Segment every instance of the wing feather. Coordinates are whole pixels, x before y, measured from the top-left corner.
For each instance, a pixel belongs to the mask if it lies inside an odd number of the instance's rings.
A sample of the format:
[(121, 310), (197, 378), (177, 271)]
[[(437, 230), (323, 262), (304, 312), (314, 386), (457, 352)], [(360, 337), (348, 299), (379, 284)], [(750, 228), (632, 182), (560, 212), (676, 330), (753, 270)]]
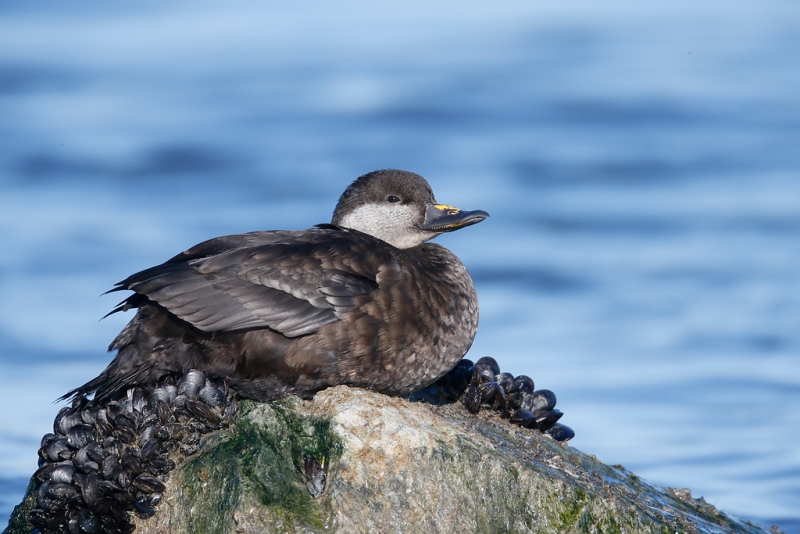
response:
[[(368, 294), (377, 288), (380, 265), (391, 260), (384, 243), (358, 232), (328, 227), (300, 232), (261, 232), (216, 238), (191, 248), (163, 264), (140, 272), (119, 283), (115, 289), (129, 289), (159, 304), (181, 319), (206, 332), (231, 331), (254, 328), (270, 328), (292, 338), (314, 332), (326, 324), (336, 321), (356, 304), (355, 296)], [(347, 255), (355, 249), (364, 261), (356, 264)], [(135, 294), (126, 301), (132, 305), (141, 303)]]

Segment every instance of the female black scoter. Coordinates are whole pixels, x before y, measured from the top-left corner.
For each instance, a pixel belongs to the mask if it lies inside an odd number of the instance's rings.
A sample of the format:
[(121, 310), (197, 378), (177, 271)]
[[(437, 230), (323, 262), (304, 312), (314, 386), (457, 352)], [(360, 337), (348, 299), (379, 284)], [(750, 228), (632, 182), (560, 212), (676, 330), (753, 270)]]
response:
[(406, 171), (380, 170), (360, 177), (341, 195), (330, 223), (301, 231), (264, 231), (220, 237), (198, 244), (162, 264), (137, 273), (118, 283), (112, 291), (130, 290), (135, 292), (110, 313), (138, 308), (136, 314), (108, 348), (119, 351), (112, 363), (96, 378), (69, 392), (64, 398), (94, 395), (98, 402), (120, 396), (129, 386), (153, 386), (169, 375), (197, 369), (214, 379), (224, 379), (244, 397), (268, 401), (292, 394), (307, 397), (326, 387), (343, 384), (367, 388), (392, 395), (405, 394), (427, 386), (451, 369), (470, 348), (478, 325), (478, 303), (472, 280), (459, 259), (444, 247), (426, 242), (437, 235), (478, 223), (489, 215), (483, 211), (465, 211), (437, 203), (428, 182), (419, 175)]

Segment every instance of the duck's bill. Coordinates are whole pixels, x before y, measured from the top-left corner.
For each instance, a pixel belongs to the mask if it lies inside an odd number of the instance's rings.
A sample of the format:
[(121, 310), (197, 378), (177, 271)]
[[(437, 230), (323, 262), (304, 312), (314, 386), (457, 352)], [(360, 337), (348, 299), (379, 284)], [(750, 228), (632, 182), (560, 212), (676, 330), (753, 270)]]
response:
[(452, 206), (440, 204), (429, 204), (426, 213), (425, 220), (419, 227), (424, 230), (435, 232), (447, 232), (452, 231), (478, 223), (489, 217), (488, 213), (482, 210), (464, 211)]

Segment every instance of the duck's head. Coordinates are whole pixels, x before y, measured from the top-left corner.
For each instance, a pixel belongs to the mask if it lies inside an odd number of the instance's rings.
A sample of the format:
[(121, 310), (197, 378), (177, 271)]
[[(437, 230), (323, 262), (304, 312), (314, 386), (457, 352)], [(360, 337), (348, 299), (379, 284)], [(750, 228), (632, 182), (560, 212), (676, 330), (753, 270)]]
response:
[(391, 169), (371, 172), (360, 177), (347, 188), (340, 198), (333, 215), (332, 224), (360, 231), (378, 238), (400, 249), (410, 248), (421, 244), (444, 232), (449, 232), (475, 224), (490, 216), (483, 210), (463, 211), (452, 206), (436, 203), (430, 184), (421, 176), (411, 172)]

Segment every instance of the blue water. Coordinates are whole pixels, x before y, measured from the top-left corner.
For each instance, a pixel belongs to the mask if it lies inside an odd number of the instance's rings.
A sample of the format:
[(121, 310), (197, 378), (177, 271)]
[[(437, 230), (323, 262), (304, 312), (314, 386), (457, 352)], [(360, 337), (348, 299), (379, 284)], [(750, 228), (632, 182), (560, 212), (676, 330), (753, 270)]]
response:
[(391, 167), (413, 170), (429, 178), (440, 201), (493, 214), (477, 226), (438, 239), (460, 256), (473, 273), (481, 303), (481, 326), (471, 356), (494, 355), (505, 368), (557, 392), (565, 422), (578, 432), (571, 444), (609, 463), (620, 463), (654, 484), (683, 488), (738, 516), (800, 534), (800, 53), (800, 5), (795, 1), (650, 3), (615, 1), (461, 3), (384, 3), (302, 1), (280, 6), (261, 3), (139, 2), (134, 5), (53, 1), (0, 3), (0, 407), (0, 525), (18, 501), (36, 464), (36, 449), (59, 407), (52, 400), (97, 374), (110, 360), (104, 349), (130, 316), (119, 314), (98, 322), (120, 297), (99, 295), (119, 280), (212, 236), (258, 229), (302, 228), (328, 220), (339, 193), (353, 178), (370, 170)]

